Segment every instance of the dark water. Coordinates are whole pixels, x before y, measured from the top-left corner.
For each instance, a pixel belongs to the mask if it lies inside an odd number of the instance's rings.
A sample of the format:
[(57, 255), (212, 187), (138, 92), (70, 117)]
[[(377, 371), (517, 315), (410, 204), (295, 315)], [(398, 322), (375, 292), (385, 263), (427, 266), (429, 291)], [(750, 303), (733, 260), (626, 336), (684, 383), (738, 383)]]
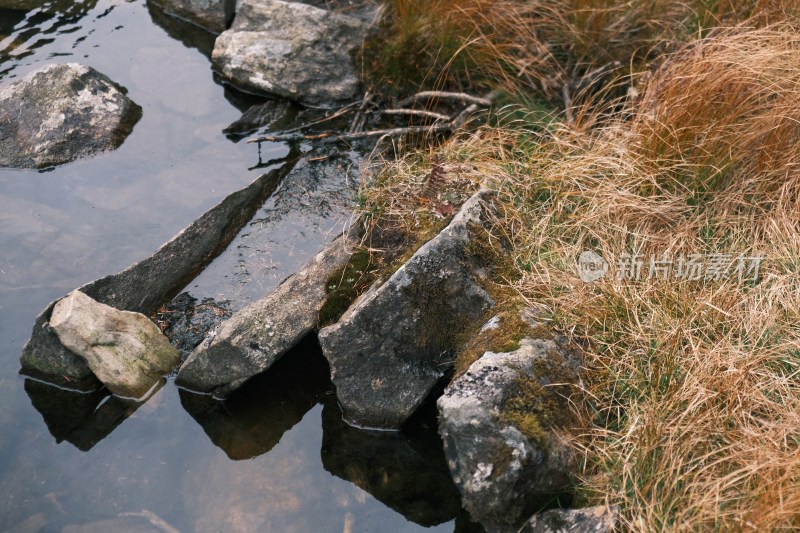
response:
[[(45, 172), (0, 170), (0, 532), (22, 524), (22, 531), (120, 531), (141, 524), (156, 531), (363, 531), (471, 530), (446, 470), (432, 416), (421, 416), (404, 433), (366, 433), (343, 425), (325, 363), (313, 338), (223, 404), (179, 390), (170, 379), (143, 404), (128, 403), (101, 392), (82, 396), (21, 377), (18, 360), (36, 315), (52, 300), (93, 279), (117, 271), (146, 256), (230, 192), (241, 188), (270, 168), (264, 162), (289, 155), (285, 145), (234, 143), (221, 133), (252, 100), (227, 90), (213, 79), (208, 57), (214, 37), (164, 15), (141, 0), (58, 1), (28, 12), (0, 10), (0, 83), (6, 83), (48, 63), (72, 61), (92, 66), (127, 88), (132, 99), (143, 107), (143, 118), (119, 150)], [(320, 249), (346, 223), (356, 183), (355, 174), (340, 171), (351, 163), (345, 157), (319, 162), (302, 159), (226, 252), (188, 287), (194, 296), (233, 300), (237, 307), (264, 293)]]

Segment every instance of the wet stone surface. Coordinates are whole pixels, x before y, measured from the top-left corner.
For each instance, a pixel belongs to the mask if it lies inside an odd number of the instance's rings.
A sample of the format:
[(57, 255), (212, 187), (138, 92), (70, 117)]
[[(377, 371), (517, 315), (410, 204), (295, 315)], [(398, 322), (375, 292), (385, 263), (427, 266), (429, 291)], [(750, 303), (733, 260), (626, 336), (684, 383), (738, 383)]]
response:
[(75, 63), (47, 65), (12, 84), (6, 84), (0, 88), (0, 166), (18, 168), (48, 168), (117, 148), (131, 132), (142, 115), (142, 108), (126, 96), (127, 90), (92, 68)]

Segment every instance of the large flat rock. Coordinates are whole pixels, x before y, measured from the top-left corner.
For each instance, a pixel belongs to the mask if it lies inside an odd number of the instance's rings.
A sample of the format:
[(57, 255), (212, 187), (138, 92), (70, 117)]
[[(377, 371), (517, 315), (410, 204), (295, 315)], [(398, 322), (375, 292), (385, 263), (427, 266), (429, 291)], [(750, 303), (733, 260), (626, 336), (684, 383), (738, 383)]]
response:
[(265, 371), (277, 360), (317, 326), (320, 310), (327, 297), (326, 282), (335, 271), (345, 265), (350, 257), (354, 243), (345, 236), (338, 238), (300, 270), (288, 278), (269, 294), (238, 312), (220, 326), (215, 334), (197, 347), (182, 366), (177, 376), (176, 383), (191, 390), (225, 396), (239, 387), (250, 378)]
[(117, 148), (131, 132), (142, 113), (141, 108), (126, 96), (126, 90), (92, 68), (73, 63), (49, 65), (31, 73), (20, 80), (0, 87), (0, 166), (19, 168), (48, 168)]
[(358, 86), (358, 76), (351, 53), (359, 47), (369, 26), (360, 19), (300, 3), (275, 0), (239, 0), (232, 26), (218, 37), (212, 56), (213, 66), (231, 84), (244, 91), (278, 96), (310, 104), (328, 104), (349, 99), (355, 96)]
[(320, 345), (331, 367), (331, 374), (346, 420), (352, 424), (371, 428), (396, 429), (415, 411), (452, 365), (456, 335), (481, 317), (495, 304), (493, 300), (480, 284), (481, 260), (468, 251), (473, 238), (471, 225), (481, 225), (483, 218), (483, 200), (489, 193), (483, 190), (468, 200), (451, 222), (440, 234), (424, 245), (382, 285), (375, 286), (359, 298), (336, 324), (322, 329), (319, 334)]

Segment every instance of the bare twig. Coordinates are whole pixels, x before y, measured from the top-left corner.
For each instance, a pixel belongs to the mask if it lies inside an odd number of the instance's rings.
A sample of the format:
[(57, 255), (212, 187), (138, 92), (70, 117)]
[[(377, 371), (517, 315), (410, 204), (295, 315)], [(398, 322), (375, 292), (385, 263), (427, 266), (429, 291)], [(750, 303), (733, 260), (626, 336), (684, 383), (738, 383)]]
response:
[[(248, 139), (247, 143), (276, 142), (318, 141), (347, 141), (375, 137), (397, 137), (412, 134), (433, 134), (450, 132), (464, 125), (470, 116), (490, 100), (470, 97), (480, 101), (480, 103), (472, 103), (453, 118), (443, 114), (427, 111), (400, 108), (380, 111), (384, 114), (405, 114), (415, 116), (423, 116), (435, 119), (439, 121), (431, 125), (421, 126), (413, 126), (363, 131), (353, 131), (354, 128), (360, 129), (363, 124), (354, 122), (349, 133), (324, 132), (317, 134), (307, 134), (299, 133), (295, 130), (277, 134), (261, 136)], [(365, 97), (365, 101), (369, 98)]]
[(458, 115), (451, 121), (452, 129), (455, 129), (465, 124), (467, 120), (472, 114), (478, 110), (479, 106), (476, 104), (472, 104), (466, 108)]
[(274, 142), (293, 142), (307, 140), (323, 140), (328, 138), (335, 134), (327, 132), (312, 135), (306, 134), (289, 132), (291, 133), (284, 133), (272, 135), (268, 135), (251, 138), (246, 141), (249, 143)]
[(353, 107), (357, 104), (355, 102), (341, 108), (331, 115), (315, 121), (310, 122), (292, 129), (284, 131), (283, 134), (286, 134), (300, 131), (306, 128), (326, 122), (334, 119), (345, 114), (350, 111), (352, 107)]
[(373, 130), (348, 134), (336, 135), (331, 136), (335, 139), (344, 141), (349, 140), (355, 140), (372, 137), (380, 137), (385, 136), (394, 137), (419, 133), (440, 133), (450, 131), (454, 128), (452, 123), (447, 122), (428, 126), (415, 126), (386, 129)]
[(380, 111), (381, 114), (388, 115), (405, 115), (418, 116), (436, 119), (437, 120), (451, 121), (452, 117), (443, 114), (430, 111), (403, 108), (401, 109), (388, 109)]
[(423, 99), (431, 99), (435, 98), (442, 99), (454, 100), (486, 107), (491, 106), (492, 102), (490, 98), (484, 98), (464, 93), (460, 93), (441, 91), (423, 91), (403, 100), (398, 104), (400, 107), (404, 107)]
[(372, 100), (372, 94), (367, 90), (362, 101), (351, 124), (350, 131), (351, 133), (359, 131), (362, 129), (366, 119), (365, 110), (367, 106)]

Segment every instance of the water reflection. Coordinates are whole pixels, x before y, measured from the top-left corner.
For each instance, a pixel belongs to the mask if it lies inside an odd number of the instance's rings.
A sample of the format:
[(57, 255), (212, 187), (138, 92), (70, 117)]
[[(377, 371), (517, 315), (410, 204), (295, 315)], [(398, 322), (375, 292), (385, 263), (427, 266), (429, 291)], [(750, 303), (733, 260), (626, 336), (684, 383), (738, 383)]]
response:
[(58, 443), (66, 441), (82, 451), (88, 451), (110, 434), (123, 422), (145, 403), (164, 385), (165, 381), (159, 382), (147, 396), (140, 401), (125, 399), (110, 395), (106, 388), (87, 393), (82, 393), (64, 389), (31, 379), (25, 379), (24, 388), (33, 406), (42, 416), (49, 431)]
[(196, 25), (167, 13), (159, 6), (148, 0), (146, 3), (148, 13), (149, 13), (153, 22), (167, 32), (170, 37), (180, 42), (187, 47), (196, 49), (210, 60), (214, 46), (216, 35)]
[(460, 496), (450, 477), (439, 437), (431, 423), (414, 429), (410, 435), (405, 432), (379, 432), (359, 430), (343, 422), (340, 408), (335, 401), (327, 401), (323, 410), (323, 441), (321, 455), (324, 468), (335, 476), (350, 481), (414, 523), (427, 527), (453, 520), (461, 511)]
[(186, 410), (201, 426), (213, 443), (224, 451), (230, 459), (237, 460), (249, 459), (269, 452), (280, 440), (284, 434), (302, 420), (305, 415), (333, 389), (329, 379), (329, 370), (314, 336), (308, 338), (274, 364), (270, 371), (252, 379), (234, 394), (224, 401), (218, 401), (206, 395), (198, 395), (185, 390), (180, 390), (181, 403)]
[(482, 531), (471, 523), (461, 507), (460, 496), (450, 477), (435, 424), (435, 410), (424, 413), (402, 432), (374, 432), (357, 429), (344, 423), (329, 377), (329, 369), (313, 334), (281, 359), (267, 372), (251, 380), (234, 395), (223, 401), (181, 390), (180, 395), (182, 405), (201, 426), (213, 443), (224, 451), (229, 458), (237, 461), (255, 458), (271, 451), (288, 431), (298, 424), (318, 404), (322, 404), (322, 435), (321, 458), (324, 469), (336, 477), (352, 483), (413, 523), (426, 527), (438, 525), (456, 519), (457, 531)]
[[(78, 22), (96, 6), (98, 0), (85, 0), (81, 3), (70, 0), (55, 0), (47, 2), (35, 1), (0, 2), (0, 65), (8, 65), (0, 69), (0, 78), (4, 77), (23, 59), (35, 53), (37, 49), (51, 43), (66, 34), (74, 34), (73, 48), (86, 39), (86, 34), (81, 32)], [(114, 9), (113, 5), (105, 12), (100, 14), (97, 18), (104, 16)], [(53, 54), (53, 56), (69, 54)]]

